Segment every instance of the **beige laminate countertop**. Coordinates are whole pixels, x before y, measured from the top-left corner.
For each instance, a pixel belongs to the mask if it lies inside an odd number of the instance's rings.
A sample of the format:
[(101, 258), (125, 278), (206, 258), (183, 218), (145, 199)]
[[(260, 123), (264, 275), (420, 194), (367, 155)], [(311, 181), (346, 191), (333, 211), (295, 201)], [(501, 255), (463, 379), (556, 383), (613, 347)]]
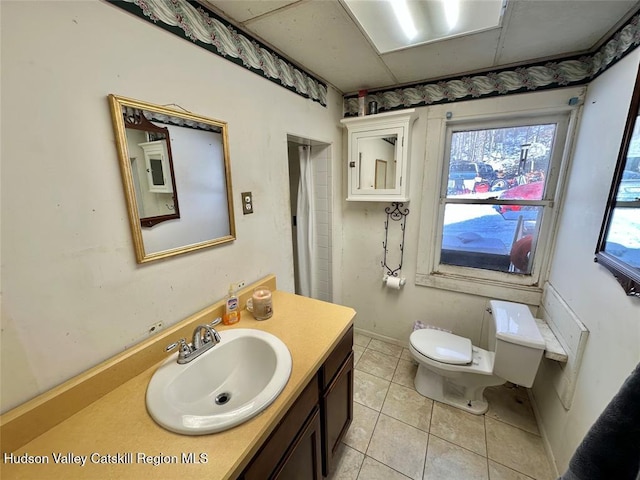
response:
[[(242, 470), (311, 379), (352, 323), (355, 312), (350, 308), (323, 302), (279, 291), (274, 291), (274, 315), (270, 320), (258, 322), (244, 309), (240, 323), (230, 327), (220, 326), (220, 330), (231, 328), (253, 328), (266, 331), (279, 337), (289, 348), (293, 361), (291, 376), (284, 390), (271, 406), (254, 418), (239, 426), (221, 433), (199, 436), (184, 436), (167, 431), (156, 424), (147, 413), (145, 403), (146, 387), (158, 364), (154, 365), (18, 449), (13, 455), (41, 456), (49, 461), (45, 464), (17, 464), (8, 462), (5, 450), (0, 465), (0, 475), (3, 480), (16, 479), (42, 480), (53, 479), (139, 480), (150, 479), (158, 480), (186, 478), (193, 479), (234, 479)], [(206, 463), (182, 463), (182, 455), (194, 454), (195, 459), (206, 458)], [(84, 465), (56, 463), (55, 458), (82, 462), (84, 456)], [(177, 463), (166, 463), (176, 459)]]

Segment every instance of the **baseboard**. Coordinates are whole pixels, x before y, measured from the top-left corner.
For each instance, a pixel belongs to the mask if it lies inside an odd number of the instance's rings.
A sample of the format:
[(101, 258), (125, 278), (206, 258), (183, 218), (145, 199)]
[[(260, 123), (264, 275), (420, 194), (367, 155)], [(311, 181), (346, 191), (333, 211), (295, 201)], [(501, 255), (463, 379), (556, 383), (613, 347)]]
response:
[(543, 443), (545, 451), (550, 462), (550, 464), (554, 478), (558, 478), (560, 475), (558, 472), (557, 464), (549, 441), (547, 436), (546, 431), (541, 420), (541, 414), (534, 397), (531, 389), (527, 388), (527, 392), (529, 399), (531, 405), (533, 410), (536, 421)]
[(354, 329), (355, 333), (357, 333), (368, 336), (375, 339), (379, 340), (399, 346), (406, 348), (410, 348), (409, 347), (408, 337), (406, 341), (401, 341), (394, 338), (389, 337), (372, 332), (359, 328), (355, 327)]

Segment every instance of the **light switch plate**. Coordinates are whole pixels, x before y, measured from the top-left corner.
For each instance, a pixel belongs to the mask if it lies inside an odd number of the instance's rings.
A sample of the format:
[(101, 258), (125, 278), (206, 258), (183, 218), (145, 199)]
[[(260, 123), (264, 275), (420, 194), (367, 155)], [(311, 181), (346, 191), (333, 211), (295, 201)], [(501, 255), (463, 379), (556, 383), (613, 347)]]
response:
[(242, 203), (243, 213), (244, 215), (253, 213), (253, 206), (252, 193), (250, 192), (243, 192), (242, 194), (241, 192), (242, 199)]

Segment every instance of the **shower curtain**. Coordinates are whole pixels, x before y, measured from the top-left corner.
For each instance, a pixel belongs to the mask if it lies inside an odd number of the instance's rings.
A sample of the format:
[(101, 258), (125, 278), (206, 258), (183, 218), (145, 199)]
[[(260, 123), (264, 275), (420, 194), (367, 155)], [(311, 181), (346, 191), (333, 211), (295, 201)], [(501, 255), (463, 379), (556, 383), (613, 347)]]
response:
[(301, 294), (308, 297), (313, 297), (316, 293), (315, 286), (315, 256), (316, 252), (314, 227), (315, 223), (315, 212), (312, 168), (310, 154), (311, 146), (298, 146), (300, 169), (300, 177), (298, 186), (297, 213), (298, 272)]

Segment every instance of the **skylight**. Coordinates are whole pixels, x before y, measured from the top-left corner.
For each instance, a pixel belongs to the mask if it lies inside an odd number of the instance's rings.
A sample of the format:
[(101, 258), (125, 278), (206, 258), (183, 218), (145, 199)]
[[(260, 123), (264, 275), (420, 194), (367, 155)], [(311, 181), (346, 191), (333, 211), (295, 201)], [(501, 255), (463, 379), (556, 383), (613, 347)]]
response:
[(507, 0), (342, 0), (344, 4), (380, 53), (385, 53), (444, 39), (478, 32), (499, 27), (503, 11)]

